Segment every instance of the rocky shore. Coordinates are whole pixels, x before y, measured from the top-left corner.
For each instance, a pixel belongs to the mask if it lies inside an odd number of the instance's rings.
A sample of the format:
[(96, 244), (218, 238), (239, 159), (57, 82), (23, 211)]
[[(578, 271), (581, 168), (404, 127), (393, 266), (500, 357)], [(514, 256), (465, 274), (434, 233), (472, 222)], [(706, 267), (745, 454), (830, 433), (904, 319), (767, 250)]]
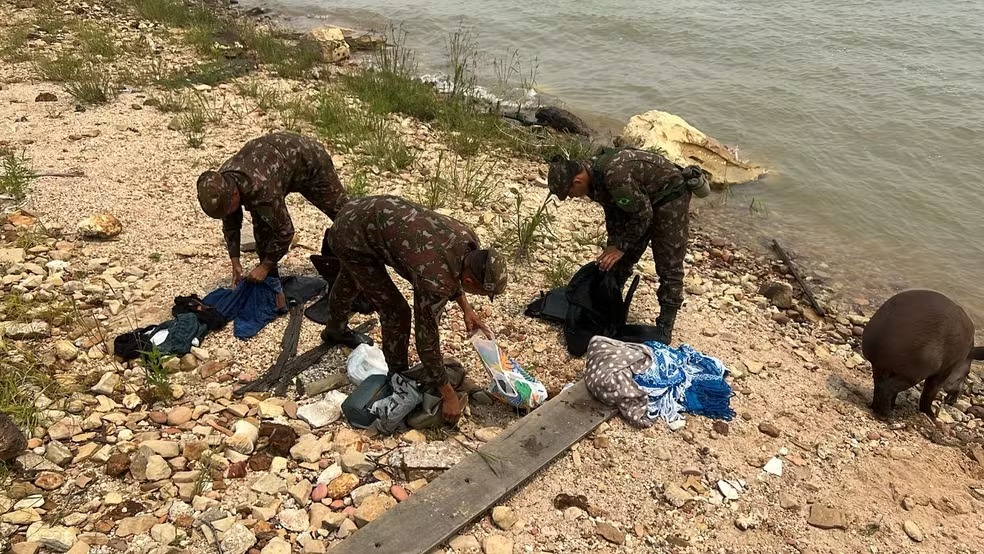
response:
[[(200, 171), (217, 165), (248, 139), (274, 128), (320, 134), (332, 152), (342, 180), (355, 193), (395, 193), (426, 201), (474, 226), (485, 243), (508, 245), (545, 195), (542, 152), (521, 152), (449, 119), (390, 114), (367, 122), (337, 114), (370, 113), (375, 104), (345, 79), (360, 72), (341, 52), (357, 46), (351, 35), (329, 30), (299, 42), (236, 26), (199, 38), (182, 2), (160, 2), (170, 13), (139, 0), (48, 3), (21, 0), (0, 3), (0, 153), (4, 154), (0, 259), (0, 407), (26, 435), (26, 448), (0, 465), (0, 552), (126, 552), (319, 553), (327, 550), (405, 498), (520, 417), (499, 404), (473, 404), (457, 429), (385, 437), (354, 430), (339, 415), (340, 396), (352, 389), (343, 378), (314, 396), (232, 395), (236, 386), (260, 374), (276, 360), (286, 320), (276, 320), (250, 342), (237, 341), (229, 329), (212, 335), (189, 355), (158, 364), (121, 363), (110, 352), (114, 335), (169, 318), (174, 296), (209, 292), (230, 279), (219, 225), (200, 213), (192, 185)], [(781, 262), (751, 254), (728, 238), (701, 232), (700, 201), (695, 201), (686, 301), (675, 338), (727, 363), (739, 418), (725, 423), (693, 417), (671, 430), (660, 424), (642, 432), (613, 419), (448, 544), (447, 552), (984, 552), (984, 384), (976, 371), (958, 404), (942, 408), (939, 428), (915, 414), (916, 390), (903, 395), (895, 422), (877, 422), (869, 412), (870, 370), (855, 348), (870, 311), (854, 313), (831, 303), (827, 319), (813, 312)], [(580, 378), (581, 363), (567, 356), (559, 330), (523, 316), (524, 305), (597, 254), (604, 235), (601, 211), (584, 202), (550, 207), (550, 225), (524, 245), (528, 260), (514, 265), (509, 290), (493, 305), (477, 299), (476, 307), (498, 333), (501, 347), (554, 390)], [(328, 220), (310, 205), (290, 202), (298, 241), (284, 262), (286, 273), (306, 274)], [(444, 347), (484, 382), (456, 310), (449, 311), (441, 328)], [(648, 256), (637, 268), (644, 277), (629, 318), (652, 323), (656, 309), (653, 262)], [(345, 352), (333, 353), (301, 378), (307, 382), (344, 373)], [(364, 135), (398, 138), (356, 142), (340, 131), (355, 121)], [(319, 327), (305, 321), (299, 350), (317, 345)], [(0, 456), (8, 429), (0, 421)]]

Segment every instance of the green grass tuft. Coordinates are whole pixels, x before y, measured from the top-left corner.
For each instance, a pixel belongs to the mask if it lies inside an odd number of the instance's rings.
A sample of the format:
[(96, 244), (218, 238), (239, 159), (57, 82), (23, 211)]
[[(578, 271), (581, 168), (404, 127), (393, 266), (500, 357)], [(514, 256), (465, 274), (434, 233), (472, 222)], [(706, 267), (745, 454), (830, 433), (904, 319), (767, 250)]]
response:
[(30, 431), (41, 424), (41, 410), (35, 404), (36, 399), (42, 394), (54, 400), (59, 394), (59, 386), (32, 353), (15, 349), (0, 343), (0, 411), (9, 415), (20, 426)]
[(564, 287), (568, 284), (575, 271), (575, 267), (573, 263), (568, 260), (557, 258), (546, 268), (545, 275), (546, 281), (549, 287), (554, 288)]
[(523, 214), (523, 199), (517, 188), (510, 188), (515, 196), (515, 202), (514, 217), (507, 221), (506, 229), (500, 241), (507, 249), (513, 253), (517, 262), (529, 261), (532, 254), (549, 237), (553, 236), (551, 225), (555, 216), (549, 211), (550, 197), (546, 197), (532, 214)]
[(9, 196), (18, 201), (26, 197), (30, 184), (36, 179), (36, 175), (30, 167), (30, 162), (25, 153), (17, 154), (12, 150), (0, 147), (0, 195)]

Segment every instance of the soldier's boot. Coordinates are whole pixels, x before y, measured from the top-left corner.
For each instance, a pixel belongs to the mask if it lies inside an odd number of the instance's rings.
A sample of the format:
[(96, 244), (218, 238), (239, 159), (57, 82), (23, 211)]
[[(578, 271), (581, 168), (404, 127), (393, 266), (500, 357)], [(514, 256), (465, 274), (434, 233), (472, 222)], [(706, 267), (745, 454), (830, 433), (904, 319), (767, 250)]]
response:
[(678, 310), (678, 308), (664, 305), (661, 305), (659, 315), (655, 323), (655, 331), (654, 340), (669, 346), (671, 342), (674, 325)]
[(346, 327), (342, 332), (338, 332), (326, 327), (321, 334), (321, 340), (331, 346), (341, 345), (355, 350), (360, 344), (366, 344), (371, 346), (375, 343), (368, 335), (354, 331)]

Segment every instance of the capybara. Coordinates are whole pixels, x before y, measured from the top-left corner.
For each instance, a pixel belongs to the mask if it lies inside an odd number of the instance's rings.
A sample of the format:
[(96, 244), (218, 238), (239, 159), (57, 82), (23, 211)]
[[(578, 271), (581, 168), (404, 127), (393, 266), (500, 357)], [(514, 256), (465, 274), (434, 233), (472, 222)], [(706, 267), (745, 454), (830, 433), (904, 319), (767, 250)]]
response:
[(895, 294), (879, 308), (865, 328), (862, 338), (862, 353), (872, 366), (874, 386), (872, 408), (879, 417), (890, 417), (899, 393), (925, 380), (924, 388), (919, 403), (919, 410), (935, 420), (932, 404), (941, 389), (947, 393), (946, 402), (952, 405), (961, 394), (972, 360), (984, 360), (984, 347), (974, 348), (974, 324), (963, 309), (943, 294), (927, 290), (911, 290)]

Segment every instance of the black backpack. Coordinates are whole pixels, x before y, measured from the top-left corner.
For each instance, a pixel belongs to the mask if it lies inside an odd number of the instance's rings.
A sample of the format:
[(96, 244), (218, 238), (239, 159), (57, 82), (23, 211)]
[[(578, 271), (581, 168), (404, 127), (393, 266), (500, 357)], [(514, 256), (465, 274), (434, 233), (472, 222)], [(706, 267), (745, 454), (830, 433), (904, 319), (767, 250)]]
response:
[(612, 272), (602, 272), (594, 261), (581, 267), (574, 275), (567, 286), (555, 289), (541, 295), (526, 307), (525, 315), (563, 324), (568, 352), (575, 357), (583, 356), (591, 339), (599, 335), (629, 342), (644, 342), (650, 340), (656, 329), (651, 326), (626, 324), (629, 307), (640, 279), (637, 275), (631, 283), (624, 299), (618, 282)]

